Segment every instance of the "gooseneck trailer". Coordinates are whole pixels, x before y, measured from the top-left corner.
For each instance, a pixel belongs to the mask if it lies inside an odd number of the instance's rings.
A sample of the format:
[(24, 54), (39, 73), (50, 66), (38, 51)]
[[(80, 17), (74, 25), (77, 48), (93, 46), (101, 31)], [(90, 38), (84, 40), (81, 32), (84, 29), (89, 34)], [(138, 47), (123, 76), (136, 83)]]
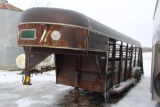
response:
[(104, 93), (105, 100), (110, 96), (108, 95), (115, 93), (119, 93), (128, 87), (132, 84), (136, 84), (140, 80), (143, 73), (143, 65), (141, 44), (137, 41), (96, 21), (95, 20), (77, 12), (69, 10), (53, 8), (32, 8), (25, 11), (22, 15), (20, 19), (18, 29), (19, 29), (18, 38), (18, 45), (24, 48), (26, 58), (25, 67), (25, 78), (23, 84), (26, 85), (31, 85), (31, 81), (30, 77), (31, 73), (30, 70), (50, 55), (54, 53), (55, 54), (56, 82), (58, 84), (62, 84), (71, 86), (75, 87), (74, 93), (76, 102), (78, 99), (78, 88), (86, 89), (92, 91)]

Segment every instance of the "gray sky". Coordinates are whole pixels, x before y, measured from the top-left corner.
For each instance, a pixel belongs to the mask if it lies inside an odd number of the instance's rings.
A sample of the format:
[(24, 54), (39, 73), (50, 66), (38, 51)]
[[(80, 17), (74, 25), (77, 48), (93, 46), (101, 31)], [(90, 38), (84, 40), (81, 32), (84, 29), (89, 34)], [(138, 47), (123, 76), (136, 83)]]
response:
[[(44, 6), (51, 7), (68, 9), (72, 10), (77, 11), (86, 15), (110, 27), (128, 36), (141, 42), (142, 46), (147, 47), (151, 47), (152, 45), (153, 25), (153, 15), (155, 7), (156, 1), (157, 0), (44, 0), (38, 0), (42, 3), (45, 3), (41, 6)], [(14, 5), (24, 10), (28, 8), (30, 8), (34, 6), (34, 0), (8, 0), (9, 3)]]

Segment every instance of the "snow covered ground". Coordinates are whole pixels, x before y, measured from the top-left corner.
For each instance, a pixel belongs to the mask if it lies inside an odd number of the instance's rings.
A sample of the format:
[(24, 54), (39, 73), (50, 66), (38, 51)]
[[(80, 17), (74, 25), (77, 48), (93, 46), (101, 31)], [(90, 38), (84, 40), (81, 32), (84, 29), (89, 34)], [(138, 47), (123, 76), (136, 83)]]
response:
[[(0, 70), (0, 107), (51, 107), (65, 107), (64, 98), (72, 89), (73, 91), (73, 87), (71, 87), (63, 85), (57, 85), (55, 82), (55, 71), (46, 72), (42, 74), (38, 74), (38, 76), (33, 75), (31, 79), (33, 85), (29, 86), (22, 85), (22, 75), (18, 75), (21, 71), (10, 72), (8, 71)], [(105, 107), (159, 107), (160, 104), (154, 101), (151, 101), (150, 85), (151, 65), (151, 53), (149, 52), (150, 53), (145, 53), (143, 54), (144, 68), (144, 77), (141, 81), (137, 86), (132, 88), (127, 94), (126, 96), (116, 103), (110, 104), (101, 104)], [(76, 107), (78, 106), (73, 104), (72, 107)], [(87, 107), (89, 106), (84, 106)]]

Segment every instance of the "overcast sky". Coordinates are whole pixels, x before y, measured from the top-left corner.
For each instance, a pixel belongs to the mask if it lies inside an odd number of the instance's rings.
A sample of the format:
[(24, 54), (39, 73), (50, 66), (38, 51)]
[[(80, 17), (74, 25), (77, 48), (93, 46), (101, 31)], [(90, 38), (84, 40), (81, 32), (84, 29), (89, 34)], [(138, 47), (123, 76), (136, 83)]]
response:
[[(141, 43), (143, 47), (150, 47), (152, 46), (153, 26), (153, 17), (156, 1), (157, 0), (36, 0), (39, 1), (39, 5), (50, 7), (61, 8), (68, 9), (80, 12), (114, 29), (128, 36), (141, 42)], [(20, 8), (24, 10), (35, 6), (35, 0), (8, 0), (9, 3)]]

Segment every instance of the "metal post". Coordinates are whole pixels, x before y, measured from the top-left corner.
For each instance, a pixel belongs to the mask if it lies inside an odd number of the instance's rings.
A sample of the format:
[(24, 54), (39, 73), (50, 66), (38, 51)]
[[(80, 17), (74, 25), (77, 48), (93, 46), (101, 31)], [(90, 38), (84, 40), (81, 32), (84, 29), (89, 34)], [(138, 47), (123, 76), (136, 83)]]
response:
[(135, 46), (135, 51), (134, 62), (134, 68), (136, 65), (136, 48)]
[(75, 102), (78, 102), (79, 93), (78, 95), (79, 87), (79, 73), (81, 70), (81, 57), (79, 54), (77, 57), (77, 62), (76, 67), (77, 71), (76, 69), (77, 72), (75, 72), (75, 77), (74, 86), (75, 86), (74, 90), (74, 94)]
[(137, 66), (140, 66), (140, 55), (141, 51), (140, 53), (140, 48), (138, 48), (138, 55)]
[(25, 73), (25, 78), (23, 82), (24, 85), (31, 85), (30, 72), (30, 53), (31, 47), (24, 47), (25, 55), (26, 56), (25, 61), (25, 70), (24, 75)]
[(113, 45), (112, 56), (112, 73), (111, 86), (113, 89), (114, 81), (114, 73), (115, 65), (115, 61), (116, 47), (116, 41), (113, 41)]
[(121, 42), (120, 48), (119, 61), (118, 76), (118, 84), (120, 84), (121, 73), (122, 69), (122, 62), (123, 50), (122, 52), (123, 46), (123, 42)]
[(142, 48), (140, 48), (141, 52), (140, 50), (140, 59), (141, 69), (142, 73), (144, 73), (143, 70), (143, 59), (142, 52)]
[(74, 87), (74, 98), (75, 102), (78, 102), (78, 96), (79, 98), (78, 90), (79, 92), (79, 87)]
[(126, 52), (125, 65), (124, 77), (124, 81), (126, 81), (126, 76), (127, 68), (128, 56), (128, 44), (127, 44), (126, 48)]
[(129, 69), (130, 73), (130, 78), (132, 75), (132, 65), (133, 53), (133, 46), (131, 46), (131, 52), (130, 56), (131, 54), (130, 59), (130, 71)]

